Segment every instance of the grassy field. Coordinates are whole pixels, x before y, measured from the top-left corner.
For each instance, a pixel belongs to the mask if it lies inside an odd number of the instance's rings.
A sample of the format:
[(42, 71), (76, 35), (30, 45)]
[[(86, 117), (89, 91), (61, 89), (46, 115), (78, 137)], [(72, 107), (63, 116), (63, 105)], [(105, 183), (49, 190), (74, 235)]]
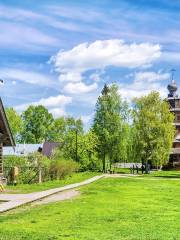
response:
[(150, 177), (141, 179), (139, 178), (119, 178), (103, 179), (80, 189), (81, 195), (72, 200), (33, 207), (30, 205), (13, 211), (0, 216), (0, 240), (54, 240), (58, 239), (79, 240), (143, 240), (180, 240), (180, 181), (176, 178), (167, 178), (168, 174), (165, 174), (166, 178)]
[(16, 186), (14, 186), (10, 185), (6, 187), (6, 190), (8, 190), (8, 193), (29, 193), (34, 192), (41, 191), (53, 188), (64, 186), (68, 184), (77, 183), (97, 175), (100, 173), (92, 172), (83, 172), (81, 173), (75, 173), (71, 176), (70, 176), (63, 180), (57, 180), (41, 183), (43, 184), (19, 184)]

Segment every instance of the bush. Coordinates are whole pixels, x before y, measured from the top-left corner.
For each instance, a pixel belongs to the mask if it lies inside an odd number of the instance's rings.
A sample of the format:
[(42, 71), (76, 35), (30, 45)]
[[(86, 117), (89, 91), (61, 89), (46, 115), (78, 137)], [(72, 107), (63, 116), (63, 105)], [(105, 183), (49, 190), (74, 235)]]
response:
[(19, 171), (19, 173), (17, 177), (16, 176), (16, 181), (19, 183), (26, 183), (29, 181), (30, 181), (34, 174), (34, 171), (31, 167), (30, 169), (30, 164), (27, 157), (17, 156), (9, 155), (11, 156), (6, 156), (4, 160), (4, 167), (5, 177), (7, 178), (8, 182), (8, 183), (12, 183), (13, 179), (12, 178), (12, 170), (14, 167), (18, 167)]
[(63, 179), (67, 176), (72, 174), (74, 172), (78, 170), (79, 166), (77, 163), (71, 160), (58, 159), (54, 160), (52, 158), (52, 161), (50, 165), (50, 171), (51, 179)]
[(95, 154), (90, 157), (89, 155), (88, 157), (85, 155), (81, 157), (83, 158), (80, 158), (80, 171), (86, 171), (90, 170), (93, 171), (97, 171), (102, 169), (102, 161), (99, 160)]
[(50, 165), (51, 160), (41, 154), (37, 152), (26, 156), (7, 156), (5, 159), (4, 163), (5, 175), (8, 180), (8, 183), (13, 183), (14, 180), (12, 176), (12, 170), (14, 167), (18, 167), (19, 171), (19, 173), (15, 180), (19, 183), (33, 183), (38, 182), (39, 170), (40, 168), (42, 171), (42, 179), (45, 181), (50, 179), (49, 173)]

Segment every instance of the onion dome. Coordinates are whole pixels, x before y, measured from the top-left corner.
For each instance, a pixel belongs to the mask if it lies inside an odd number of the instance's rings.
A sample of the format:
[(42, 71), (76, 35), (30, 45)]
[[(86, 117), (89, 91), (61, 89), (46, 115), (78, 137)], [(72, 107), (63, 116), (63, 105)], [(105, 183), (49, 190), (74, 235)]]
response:
[(172, 81), (167, 87), (167, 88), (169, 92), (168, 97), (174, 97), (177, 95), (175, 94), (178, 88), (177, 89), (177, 85), (175, 81), (176, 80), (172, 80)]

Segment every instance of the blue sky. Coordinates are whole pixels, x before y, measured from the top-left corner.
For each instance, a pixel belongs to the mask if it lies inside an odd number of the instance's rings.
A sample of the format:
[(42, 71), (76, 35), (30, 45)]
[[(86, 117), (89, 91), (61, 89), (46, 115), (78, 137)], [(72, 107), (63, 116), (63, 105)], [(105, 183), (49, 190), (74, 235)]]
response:
[(129, 101), (134, 97), (139, 97), (153, 90), (159, 91), (164, 98), (167, 94), (166, 87), (170, 78), (170, 69), (176, 68), (175, 78), (179, 86), (180, 69), (179, 65), (180, 57), (180, 32), (179, 28), (180, 20), (180, 2), (176, 0), (172, 1), (166, 0), (151, 0), (147, 1), (141, 0), (112, 1), (108, 0), (84, 1), (58, 1), (52, 0), (36, 1), (0, 0), (0, 78), (4, 79), (4, 83), (0, 88), (0, 94), (7, 107), (13, 106), (21, 113), (29, 104), (44, 104), (54, 116), (71, 115), (82, 118), (86, 126), (90, 124), (94, 111), (96, 100), (105, 82), (109, 83), (117, 82), (121, 96)]

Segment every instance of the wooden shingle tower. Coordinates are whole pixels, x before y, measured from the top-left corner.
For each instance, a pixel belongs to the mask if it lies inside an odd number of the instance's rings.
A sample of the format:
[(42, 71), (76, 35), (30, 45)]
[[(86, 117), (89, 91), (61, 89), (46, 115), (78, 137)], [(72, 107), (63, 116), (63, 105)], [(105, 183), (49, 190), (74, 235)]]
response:
[(174, 112), (175, 118), (174, 123), (176, 131), (175, 138), (173, 142), (173, 147), (170, 156), (169, 164), (174, 167), (180, 167), (180, 98), (177, 94), (177, 90), (178, 88), (176, 83), (174, 79), (173, 78), (173, 73), (171, 83), (167, 86), (169, 92), (168, 97), (168, 99), (167, 99), (170, 105), (170, 110), (173, 114)]

